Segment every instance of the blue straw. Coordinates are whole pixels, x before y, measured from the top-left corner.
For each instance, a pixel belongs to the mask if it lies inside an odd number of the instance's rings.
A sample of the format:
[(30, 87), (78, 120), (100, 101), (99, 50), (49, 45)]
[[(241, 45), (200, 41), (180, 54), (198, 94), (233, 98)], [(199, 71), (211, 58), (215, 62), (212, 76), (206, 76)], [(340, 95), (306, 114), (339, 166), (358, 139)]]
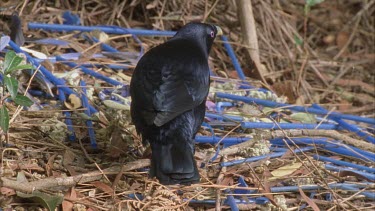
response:
[(228, 39), (225, 35), (221, 36), (224, 46), (228, 54), (228, 55), (232, 61), (234, 67), (237, 72), (239, 77), (241, 80), (245, 80), (246, 78), (240, 65), (232, 48), (228, 41)]
[[(228, 204), (230, 207), (232, 211), (239, 211), (239, 209), (237, 205), (236, 201), (232, 195), (227, 195), (227, 199), (225, 200), (224, 204)], [(231, 194), (231, 192), (228, 188), (227, 190), (226, 188), (225, 193), (230, 194)]]
[(305, 112), (317, 114), (322, 115), (327, 115), (331, 117), (337, 117), (339, 118), (351, 120), (359, 122), (364, 122), (370, 124), (375, 124), (375, 119), (373, 118), (369, 118), (352, 115), (343, 114), (335, 112), (330, 113), (330, 112), (319, 110), (321, 109), (312, 108), (308, 108), (300, 106), (295, 106), (288, 104), (282, 103), (278, 103), (273, 101), (260, 99), (249, 97), (245, 97), (241, 96), (218, 92), (217, 94), (216, 92), (216, 97), (225, 98), (237, 101), (242, 101), (246, 103), (253, 103), (259, 105), (263, 105), (263, 106), (275, 108), (276, 107), (284, 107), (291, 110), (301, 112)]
[(220, 114), (216, 114), (208, 112), (206, 112), (205, 116), (209, 118), (211, 118), (219, 120), (225, 120), (225, 119), (239, 122), (243, 120), (243, 117), (239, 116), (227, 115)]
[[(353, 124), (350, 124), (341, 119), (342, 118), (334, 117), (330, 116), (329, 118), (335, 121), (343, 128), (347, 129), (348, 131), (356, 133), (357, 135), (374, 144), (375, 144), (375, 138), (371, 136), (370, 135), (370, 134), (363, 132), (363, 129), (362, 129), (357, 126)], [(312, 107), (327, 112), (327, 110), (320, 106), (316, 104), (313, 104)]]
[[(97, 145), (96, 141), (95, 134), (93, 126), (93, 122), (90, 120), (86, 120), (86, 124), (88, 131), (91, 144), (91, 147), (95, 149), (97, 149)], [(80, 80), (80, 85), (82, 88), (82, 93), (81, 97), (82, 101), (82, 104), (84, 108), (87, 108), (89, 104), (88, 97), (87, 99), (86, 83), (82, 80)], [(90, 117), (91, 117), (91, 113), (89, 109), (86, 109), (85, 112), (86, 115)]]
[(72, 31), (89, 32), (94, 30), (98, 30), (111, 34), (130, 34), (144, 36), (172, 36), (177, 32), (171, 31), (162, 31), (154, 30), (136, 29), (124, 28), (113, 26), (77, 26), (73, 25), (55, 24), (33, 23), (29, 23), (28, 26), (29, 29), (40, 29), (52, 31), (57, 31), (61, 32), (64, 31), (68, 32)]
[[(218, 142), (218, 141), (222, 139), (222, 137), (214, 136), (216, 137), (208, 136), (196, 136), (195, 140), (197, 144), (198, 143), (199, 143), (217, 144)], [(242, 137), (226, 137), (220, 142), (223, 144), (238, 144), (247, 141), (252, 138)]]
[[(252, 190), (238, 189), (234, 189), (234, 194), (249, 194), (257, 192), (254, 190)], [(243, 176), (240, 176), (238, 179), (239, 187), (248, 187), (248, 186), (245, 181)]]
[(344, 144), (342, 142), (335, 140), (330, 140), (326, 138), (291, 138), (293, 142), (288, 139), (282, 140), (285, 138), (276, 138), (269, 141), (274, 145), (279, 145), (284, 146), (286, 141), (287, 144), (293, 144), (294, 141), (297, 144), (316, 145), (323, 145), (322, 149), (346, 156), (354, 157), (358, 158), (362, 160), (375, 162), (375, 154), (361, 149)]
[(359, 159), (369, 162), (369, 161), (374, 162), (375, 162), (375, 158), (374, 153), (371, 153), (354, 147), (348, 146), (347, 146), (349, 149), (339, 146), (327, 146), (323, 148), (325, 150), (336, 153), (341, 155), (358, 158)]
[(313, 158), (320, 161), (324, 161), (333, 163), (337, 165), (345, 166), (355, 168), (357, 169), (366, 171), (371, 173), (375, 173), (375, 168), (371, 168), (366, 166), (361, 165), (348, 162), (335, 159), (319, 155), (314, 155)]
[[(373, 192), (364, 192), (366, 191), (362, 192), (358, 195), (364, 195), (364, 196), (373, 200), (375, 200), (375, 193)], [(341, 189), (352, 191), (353, 191), (357, 192), (361, 190), (360, 189), (353, 187), (349, 186), (345, 186)]]
[(83, 73), (84, 71), (84, 73), (92, 76), (102, 80), (112, 85), (117, 86), (123, 86), (124, 84), (120, 82), (103, 75), (99, 73), (84, 67), (73, 62), (69, 62), (65, 60), (65, 59), (60, 56), (56, 56), (57, 61), (64, 61), (64, 65), (65, 64), (73, 68), (80, 68)]
[(355, 170), (348, 168), (340, 167), (329, 164), (325, 164), (325, 168), (328, 170), (337, 171), (337, 172), (346, 171), (352, 172), (363, 176), (364, 177), (372, 181), (374, 181), (375, 179), (375, 174), (373, 174), (369, 173), (356, 170)]
[[(133, 67), (133, 65), (121, 64), (122, 65), (116, 64), (118, 65), (112, 64), (89, 64), (86, 63), (79, 65), (86, 68), (91, 68), (95, 67), (97, 68), (104, 67), (117, 70), (127, 70), (131, 67)], [(63, 64), (66, 62), (62, 62)]]
[[(134, 40), (138, 43), (140, 47), (140, 50), (138, 58), (139, 60), (140, 58), (144, 53), (144, 49), (141, 41), (133, 34), (129, 32), (129, 30), (123, 28), (124, 32), (127, 33), (131, 34)], [(101, 43), (101, 47), (104, 51), (113, 52), (121, 52), (116, 49), (105, 43)], [(92, 40), (97, 43), (98, 42), (100, 41), (97, 38), (93, 37), (91, 37)]]
[[(286, 153), (287, 152), (276, 152), (278, 153), (274, 153), (258, 156), (253, 157), (244, 159), (236, 160), (225, 162), (220, 163), (220, 166), (223, 167), (234, 166), (232, 165), (242, 164), (248, 162), (253, 162), (261, 160), (267, 158), (273, 158), (280, 157)], [(304, 147), (306, 148), (302, 148), (294, 150), (294, 154), (295, 153), (303, 152), (315, 149), (314, 147)]]
[[(287, 192), (297, 192), (300, 190), (299, 189), (312, 191), (313, 190), (323, 190), (327, 189), (318, 185), (304, 185), (302, 186), (290, 186), (276, 187), (272, 187), (270, 188), (272, 193)], [(373, 183), (361, 184), (341, 183), (331, 183), (333, 184), (328, 184), (329, 188), (332, 189), (341, 189), (346, 190), (359, 191), (359, 188), (364, 188)], [(363, 192), (359, 195), (363, 195), (368, 198), (374, 198), (374, 193), (367, 192), (365, 193)]]
[[(63, 113), (66, 119), (65, 118), (65, 123), (68, 128), (69, 133), (68, 137), (70, 141), (75, 141), (76, 139), (76, 137), (74, 133), (73, 123), (71, 117), (71, 115), (69, 111), (64, 111)], [(65, 94), (63, 90), (59, 89), (59, 99), (61, 102), (65, 102), (66, 98), (65, 99)]]
[[(69, 140), (71, 141), (75, 141), (76, 139), (76, 137), (74, 131), (73, 124), (71, 118), (71, 113), (68, 111), (64, 111), (63, 113), (66, 118), (65, 121), (66, 124), (69, 132), (68, 137)], [(64, 92), (59, 87), (59, 90), (58, 97), (61, 102), (65, 102), (66, 100)]]
[[(63, 90), (63, 92), (69, 95), (72, 94), (76, 94), (74, 91), (67, 87), (66, 86), (63, 80), (55, 77), (54, 75), (43, 66), (36, 62), (33, 57), (32, 57), (27, 53), (20, 49), (21, 48), (12, 41), (10, 41), (9, 44), (14, 50), (15, 52), (19, 53), (23, 53), (26, 57), (29, 63), (30, 63), (36, 68), (40, 67), (39, 69), (45, 77), (49, 80), (56, 86), (57, 86)], [(93, 106), (89, 105), (88, 106), (88, 107), (92, 113), (96, 113), (98, 112)]]
[[(100, 45), (101, 45), (102, 50), (109, 52), (120, 52), (115, 48), (114, 48), (111, 46), (105, 43), (101, 43)], [(88, 39), (92, 40), (96, 43), (100, 42), (99, 41), (97, 38), (93, 37), (84, 36)]]
[(220, 113), (224, 110), (223, 109), (222, 107), (229, 107), (233, 106), (233, 103), (231, 102), (217, 102), (216, 105), (216, 111)]
[(293, 123), (278, 123), (256, 122), (242, 122), (241, 125), (242, 128), (251, 129), (271, 129), (275, 130), (290, 129), (316, 129), (333, 130), (337, 130), (339, 126), (332, 124), (313, 124)]

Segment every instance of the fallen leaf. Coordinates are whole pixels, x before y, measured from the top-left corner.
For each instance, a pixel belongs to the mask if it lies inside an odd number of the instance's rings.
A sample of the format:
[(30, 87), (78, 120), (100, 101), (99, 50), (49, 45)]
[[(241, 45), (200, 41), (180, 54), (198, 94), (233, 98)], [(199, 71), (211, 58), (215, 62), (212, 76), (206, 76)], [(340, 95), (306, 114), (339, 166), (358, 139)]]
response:
[(14, 189), (12, 189), (5, 187), (0, 187), (0, 191), (1, 195), (10, 196), (15, 195), (16, 193)]
[(76, 95), (74, 94), (70, 94), (68, 100), (66, 101), (64, 101), (64, 105), (69, 109), (74, 110), (80, 108), (82, 105), (81, 99)]
[(95, 181), (90, 184), (92, 184), (97, 188), (112, 196), (113, 196), (114, 192), (113, 188), (108, 185), (103, 183), (104, 182), (97, 181)]
[(271, 180), (278, 179), (278, 178), (286, 176), (291, 174), (302, 166), (302, 163), (296, 162), (298, 163), (289, 164), (281, 167), (272, 171), (271, 173), (273, 177), (269, 178)]
[(297, 112), (299, 113), (294, 113), (289, 116), (294, 120), (298, 121), (302, 123), (316, 123), (316, 120), (315, 115), (307, 113)]
[(342, 49), (348, 41), (349, 39), (349, 34), (347, 32), (341, 31), (343, 32), (339, 32), (336, 37), (336, 44), (339, 49)]
[(314, 211), (320, 211), (319, 207), (317, 206), (315, 202), (308, 197), (306, 195), (302, 190), (300, 187), (299, 190), (300, 194), (302, 197), (309, 205)]

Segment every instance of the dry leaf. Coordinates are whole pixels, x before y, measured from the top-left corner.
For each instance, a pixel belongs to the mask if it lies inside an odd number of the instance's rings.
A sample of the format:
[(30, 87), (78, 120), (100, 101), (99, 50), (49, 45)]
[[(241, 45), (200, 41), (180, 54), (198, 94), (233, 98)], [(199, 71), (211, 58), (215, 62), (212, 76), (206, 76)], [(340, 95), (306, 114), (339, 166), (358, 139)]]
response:
[(277, 179), (281, 177), (283, 177), (291, 174), (302, 166), (302, 163), (296, 162), (298, 163), (295, 163), (283, 166), (271, 172), (271, 173), (273, 177), (269, 180)]
[(342, 31), (343, 32), (339, 32), (337, 35), (336, 40), (336, 44), (339, 49), (342, 49), (348, 41), (349, 39), (349, 34), (346, 32)]
[[(65, 211), (69, 211), (73, 210), (73, 208), (74, 206), (72, 202), (65, 200), (62, 203), (62, 210)], [(75, 190), (73, 187), (70, 192), (65, 193), (64, 199), (65, 198), (67, 198), (71, 200), (75, 200), (77, 199)]]
[(76, 95), (74, 94), (70, 94), (67, 102), (66, 100), (64, 103), (67, 108), (71, 110), (75, 110), (81, 107), (82, 105), (81, 99)]
[(15, 190), (13, 189), (12, 189), (5, 187), (0, 187), (0, 191), (1, 195), (8, 196), (8, 197), (16, 194)]
[(92, 184), (97, 188), (112, 196), (113, 196), (114, 192), (113, 188), (108, 185), (98, 181), (95, 181), (90, 184)]

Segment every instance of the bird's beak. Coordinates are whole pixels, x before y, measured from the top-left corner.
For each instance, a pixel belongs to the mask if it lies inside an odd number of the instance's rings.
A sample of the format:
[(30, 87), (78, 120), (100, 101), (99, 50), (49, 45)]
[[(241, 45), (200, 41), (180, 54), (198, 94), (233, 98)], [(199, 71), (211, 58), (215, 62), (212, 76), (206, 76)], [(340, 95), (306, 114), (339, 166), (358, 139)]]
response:
[(216, 36), (221, 35), (223, 35), (223, 33), (222, 29), (218, 26), (215, 25), (217, 32)]

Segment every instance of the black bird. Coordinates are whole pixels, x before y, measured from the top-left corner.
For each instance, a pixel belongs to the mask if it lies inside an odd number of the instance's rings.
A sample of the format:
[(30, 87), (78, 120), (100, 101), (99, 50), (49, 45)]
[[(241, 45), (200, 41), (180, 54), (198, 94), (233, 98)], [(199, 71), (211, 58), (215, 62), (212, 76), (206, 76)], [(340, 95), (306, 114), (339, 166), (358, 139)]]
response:
[(181, 28), (170, 40), (148, 51), (139, 61), (134, 71), (130, 85), (130, 93), (132, 98), (131, 107), (132, 120), (135, 125), (137, 132), (141, 134), (144, 142), (149, 142), (152, 150), (150, 177), (155, 177), (163, 184), (189, 184), (198, 182), (200, 178), (196, 163), (194, 159), (194, 142), (195, 136), (203, 121), (205, 113), (205, 104), (209, 89), (209, 75), (208, 56), (215, 37), (223, 33), (218, 26), (201, 23), (189, 23)]

